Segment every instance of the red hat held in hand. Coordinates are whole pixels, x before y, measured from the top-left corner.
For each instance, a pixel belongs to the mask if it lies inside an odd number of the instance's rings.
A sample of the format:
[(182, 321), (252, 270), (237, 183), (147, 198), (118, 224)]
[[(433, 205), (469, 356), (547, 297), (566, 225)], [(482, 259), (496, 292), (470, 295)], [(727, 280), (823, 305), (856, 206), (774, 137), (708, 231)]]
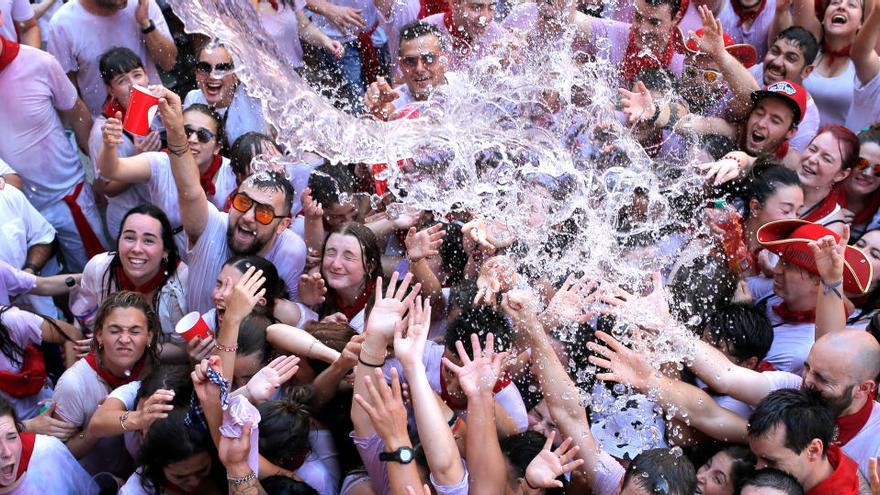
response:
[[(757, 53), (754, 47), (748, 44), (736, 44), (731, 36), (726, 33), (723, 33), (724, 48), (729, 53), (747, 68), (754, 66), (757, 61)], [(700, 28), (693, 32), (693, 36), (689, 37), (684, 46), (691, 53), (697, 55), (706, 54), (699, 50), (698, 39), (702, 38), (704, 34), (704, 28)]]
[[(757, 239), (760, 244), (780, 256), (783, 260), (797, 265), (815, 275), (819, 275), (814, 256), (809, 246), (809, 242), (818, 240), (831, 234), (837, 243), (841, 238), (836, 233), (821, 225), (801, 220), (780, 220), (767, 223), (757, 230)], [(844, 291), (849, 294), (862, 294), (868, 291), (873, 275), (872, 265), (865, 254), (857, 248), (850, 246), (846, 246), (844, 258)]]

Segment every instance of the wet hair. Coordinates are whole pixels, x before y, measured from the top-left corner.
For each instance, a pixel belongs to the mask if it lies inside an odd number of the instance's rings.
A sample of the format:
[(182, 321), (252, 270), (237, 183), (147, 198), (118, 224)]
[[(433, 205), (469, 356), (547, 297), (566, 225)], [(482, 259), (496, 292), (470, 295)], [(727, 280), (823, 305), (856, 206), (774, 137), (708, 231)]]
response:
[(769, 393), (757, 406), (748, 421), (748, 435), (752, 438), (770, 435), (779, 426), (785, 426), (784, 446), (799, 455), (815, 438), (822, 442), (823, 456), (833, 437), (835, 428), (834, 415), (817, 394), (795, 389), (782, 389)]
[(671, 10), (671, 16), (674, 20), (678, 14), (681, 8), (682, 0), (645, 0), (645, 4), (656, 7), (664, 5), (668, 5)]
[(273, 170), (267, 170), (259, 173), (250, 175), (241, 186), (250, 186), (260, 190), (278, 191), (283, 192), (284, 196), (282, 211), (274, 213), (277, 215), (290, 215), (291, 210), (295, 193), (295, 190), (284, 172)]
[(309, 321), (304, 325), (303, 329), (309, 333), (323, 344), (341, 353), (347, 344), (357, 334), (348, 323), (324, 321)]
[(739, 147), (736, 142), (725, 136), (717, 134), (708, 134), (701, 137), (700, 149), (705, 150), (714, 160), (719, 160), (726, 155), (731, 152), (738, 150)]
[[(361, 223), (352, 222), (338, 226), (330, 235), (335, 235), (351, 236), (356, 238), (361, 249), (362, 266), (365, 273), (365, 284), (376, 284), (377, 279), (382, 275), (383, 271), (381, 261), (382, 254), (377, 237), (371, 230)], [(337, 309), (334, 295), (336, 290), (328, 286), (325, 301), (319, 313), (323, 316), (335, 313)], [(323, 272), (323, 259), (328, 243), (325, 241), (322, 253), (321, 273), (326, 281), (326, 276)], [(370, 289), (365, 285), (364, 290)]]
[(737, 276), (730, 271), (723, 260), (710, 256), (699, 256), (690, 263), (681, 267), (667, 285), (670, 297), (670, 312), (679, 321), (684, 322), (693, 330), (702, 329), (704, 323), (710, 314), (715, 312), (717, 307), (726, 304), (732, 299), (738, 280)]
[(874, 124), (867, 128), (863, 129), (859, 132), (857, 136), (859, 140), (860, 144), (871, 143), (880, 145), (880, 122)]
[(756, 356), (759, 362), (765, 357), (773, 341), (773, 327), (766, 314), (757, 307), (751, 304), (730, 304), (721, 307), (709, 315), (706, 330), (713, 345), (726, 343), (731, 355), (739, 360), (745, 360)]
[(777, 35), (776, 40), (784, 39), (789, 41), (801, 50), (805, 61), (804, 66), (805, 67), (813, 63), (818, 55), (819, 48), (819, 44), (815, 37), (807, 30), (799, 26), (792, 26), (783, 30)]
[(745, 487), (771, 488), (779, 491), (786, 495), (804, 495), (805, 491), (796, 478), (790, 474), (781, 470), (773, 468), (766, 468), (753, 472), (755, 473), (741, 482), (736, 493), (740, 494)]
[(800, 186), (800, 181), (797, 172), (766, 158), (759, 158), (752, 170), (750, 178), (744, 185), (742, 196), (745, 204), (744, 219), (749, 219), (753, 213), (749, 205), (751, 199), (755, 199), (763, 206), (780, 188), (790, 186)]
[(456, 285), (462, 282), (465, 276), (465, 267), (469, 257), (468, 253), (464, 250), (462, 229), (462, 225), (457, 222), (449, 222), (444, 225), (445, 236), (439, 249), (439, 253), (442, 259), (441, 266), (442, 271), (447, 274), (447, 285)]
[(261, 418), (259, 428), (259, 451), (265, 456), (267, 460), (280, 467), (290, 469), (298, 468), (294, 464), (297, 459), (304, 459), (303, 455), (309, 451), (309, 437), (311, 414), (307, 407), (313, 395), (312, 389), (308, 387), (298, 387), (285, 399), (267, 401), (258, 406)]
[(728, 477), (732, 485), (736, 487), (740, 483), (754, 474), (757, 458), (747, 445), (735, 444), (729, 444), (717, 450), (716, 454), (722, 452), (728, 456), (731, 460), (730, 472)]
[(260, 480), (260, 484), (267, 495), (319, 495), (319, 492), (304, 482), (296, 480), (287, 476), (281, 475), (274, 475)]
[(8, 416), (11, 417), (16, 428), (19, 433), (25, 431), (24, 425), (19, 418), (17, 411), (15, 407), (9, 400), (4, 397), (0, 396), (0, 417)]
[(229, 154), (230, 161), (230, 165), (234, 173), (240, 176), (245, 177), (249, 175), (251, 162), (254, 158), (266, 152), (264, 148), (264, 143), (272, 143), (277, 149), (278, 147), (270, 137), (261, 133), (252, 131), (241, 135), (232, 143)]
[(288, 297), (288, 291), (284, 280), (279, 276), (277, 268), (273, 263), (262, 257), (254, 255), (240, 255), (231, 257), (224, 263), (222, 268), (228, 266), (232, 266), (237, 269), (240, 273), (244, 274), (249, 268), (253, 267), (257, 270), (262, 270), (265, 281), (263, 287), (266, 291), (264, 297), (267, 304), (263, 307), (255, 307), (254, 312), (268, 316), (274, 319), (273, 315), (277, 299), (284, 299)]
[(445, 338), (445, 347), (457, 357), (456, 341), (461, 341), (468, 356), (473, 357), (473, 350), (471, 342), (471, 334), (477, 334), (481, 346), (485, 346), (486, 334), (494, 333), (494, 351), (501, 351), (509, 349), (512, 344), (512, 334), (513, 330), (506, 316), (500, 311), (487, 305), (467, 306), (458, 317), (449, 324)]
[(272, 352), (272, 348), (267, 339), (267, 327), (277, 322), (264, 315), (252, 312), (243, 319), (240, 325), (237, 340), (237, 356), (247, 356), (256, 354), (260, 357), (260, 361), (265, 363)]
[(649, 493), (663, 493), (669, 495), (692, 495), (697, 485), (696, 473), (693, 465), (687, 457), (671, 449), (663, 448), (657, 448), (643, 451), (635, 457), (626, 470), (623, 483), (625, 488), (630, 482)]
[(139, 463), (142, 469), (141, 486), (147, 493), (154, 494), (162, 493), (157, 488), (165, 485), (168, 481), (163, 470), (169, 465), (186, 460), (195, 455), (205, 453), (210, 455), (212, 462), (211, 476), (215, 474), (215, 469), (219, 463), (209, 432), (201, 429), (188, 427), (185, 423), (185, 419), (187, 412), (187, 408), (178, 408), (169, 412), (167, 418), (156, 420), (147, 431), (141, 446), (139, 456)]
[[(12, 337), (12, 332), (3, 321), (3, 315), (14, 306), (8, 306), (0, 305), (0, 352), (12, 363), (17, 366), (22, 365), (25, 352), (25, 348), (21, 347)], [(41, 318), (67, 340), (72, 342), (73, 338), (66, 333), (53, 319), (37, 313), (31, 313)]]
[(136, 395), (135, 404), (142, 400), (146, 400), (157, 391), (161, 389), (173, 390), (175, 394), (171, 404), (177, 407), (188, 407), (193, 390), (190, 374), (192, 369), (189, 365), (164, 363), (160, 366), (156, 366), (144, 377), (140, 381), (140, 386)]
[(339, 165), (331, 165), (321, 165), (311, 172), (308, 179), (308, 186), (311, 190), (311, 195), (314, 200), (322, 205), (325, 209), (341, 203), (340, 195), (352, 195), (355, 191), (355, 178), (346, 167)]
[[(146, 330), (153, 333), (144, 352), (144, 357), (150, 361), (153, 367), (159, 363), (158, 350), (158, 336), (162, 331), (157, 314), (142, 294), (130, 291), (119, 291), (110, 294), (103, 300), (98, 310), (95, 322), (95, 336), (103, 331), (103, 327), (110, 314), (116, 309), (133, 308), (142, 312), (145, 316), (147, 326)], [(91, 344), (91, 350), (103, 358), (103, 349), (98, 347), (98, 338), (93, 338)]]
[(411, 41), (423, 36), (432, 35), (438, 38), (442, 50), (447, 51), (449, 47), (445, 37), (435, 25), (418, 20), (405, 25), (400, 29), (399, 38), (399, 43), (402, 45), (404, 41)]
[(166, 284), (168, 280), (176, 274), (180, 259), (178, 247), (174, 239), (174, 231), (168, 218), (164, 211), (153, 204), (145, 203), (130, 209), (122, 219), (117, 237), (117, 244), (110, 263), (102, 279), (102, 286), (105, 298), (111, 294), (112, 287), (117, 290), (121, 287), (118, 275), (118, 269), (122, 268), (119, 245), (128, 218), (135, 214), (145, 215), (159, 221), (161, 228), (160, 235), (164, 250), (168, 253), (158, 269), (166, 274), (164, 283), (155, 291), (152, 300), (152, 305), (157, 314), (159, 310), (161, 288)]
[(851, 130), (841, 125), (834, 124), (821, 127), (815, 136), (818, 136), (824, 133), (829, 133), (837, 140), (842, 162), (841, 169), (844, 170), (853, 168), (858, 162), (860, 150), (860, 142), (858, 137)]
[(224, 120), (217, 112), (214, 108), (208, 105), (200, 103), (193, 103), (186, 108), (183, 112), (184, 115), (190, 112), (198, 112), (212, 119), (215, 126), (214, 134), (216, 143), (217, 143), (224, 147), (227, 146), (224, 125), (223, 126)]
[(112, 81), (116, 76), (130, 72), (137, 69), (144, 69), (144, 63), (137, 54), (130, 49), (125, 47), (113, 47), (102, 54), (99, 59), (99, 72), (105, 85), (110, 85)]

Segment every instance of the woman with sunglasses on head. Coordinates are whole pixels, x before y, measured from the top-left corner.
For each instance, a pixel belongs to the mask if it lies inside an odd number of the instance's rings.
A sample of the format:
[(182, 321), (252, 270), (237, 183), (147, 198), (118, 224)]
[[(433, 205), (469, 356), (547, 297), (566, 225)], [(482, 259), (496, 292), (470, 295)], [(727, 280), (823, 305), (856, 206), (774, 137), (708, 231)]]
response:
[(195, 67), (195, 76), (198, 89), (192, 90), (186, 95), (183, 105), (185, 109), (195, 103), (205, 104), (214, 109), (221, 117), (221, 123), (227, 139), (223, 146), (232, 143), (242, 135), (251, 131), (267, 133), (267, 126), (263, 116), (260, 101), (246, 93), (243, 86), (235, 74), (235, 65), (231, 56), (224, 45), (209, 40), (197, 52), (198, 61)]
[(122, 220), (115, 251), (100, 254), (92, 258), (84, 269), (81, 285), (97, 295), (99, 304), (111, 294), (119, 290), (128, 290), (142, 294), (159, 317), (161, 329), (159, 341), (162, 345), (159, 351), (163, 361), (186, 362), (185, 341), (175, 333), (175, 325), (187, 312), (185, 291), (188, 275), (188, 266), (181, 262), (177, 245), (174, 241), (172, 226), (164, 212), (150, 203), (130, 209)]
[(857, 134), (860, 144), (859, 157), (852, 174), (844, 181), (841, 206), (853, 214), (851, 225), (851, 242), (857, 240), (869, 230), (880, 227), (880, 219), (876, 218), (880, 204), (880, 148), (880, 124), (865, 130)]

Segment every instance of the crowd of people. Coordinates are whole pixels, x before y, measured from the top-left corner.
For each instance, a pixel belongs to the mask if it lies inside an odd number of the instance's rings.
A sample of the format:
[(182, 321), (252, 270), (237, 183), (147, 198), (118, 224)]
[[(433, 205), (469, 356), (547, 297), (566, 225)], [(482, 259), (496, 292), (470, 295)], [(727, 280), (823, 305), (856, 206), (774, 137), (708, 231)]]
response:
[[(614, 214), (617, 247), (626, 259), (664, 254), (669, 263), (636, 279), (578, 269), (561, 278), (524, 261), (529, 250), (564, 259), (580, 233), (579, 211), (553, 222), (544, 245), (528, 246), (514, 232), (536, 228), (555, 214), (548, 205), (566, 195), (558, 176), (521, 172), (531, 224), (516, 225), (478, 210), (426, 211), (407, 205), (404, 183), (389, 184), (388, 164), (334, 163), (281, 142), (262, 102), (239, 79), (237, 65), (258, 70), (259, 60), (237, 60), (215, 33), (188, 34), (170, 5), (162, 0), (0, 0), (0, 494), (105, 494), (533, 495), (537, 494), (728, 495), (880, 495), (880, 341), (880, 0), (550, 0), (244, 0), (279, 57), (344, 113), (375, 120), (419, 119), (487, 57), (512, 65), (524, 55), (565, 51), (582, 68), (603, 59), (613, 70), (615, 123), (560, 132), (577, 166), (608, 167), (628, 160), (607, 132), (623, 128), (652, 162), (674, 218), (657, 221), (647, 189), (633, 188), (630, 202)], [(549, 130), (593, 97), (586, 86), (545, 92), (526, 124)], [(134, 94), (156, 97), (155, 115), (142, 112)], [(703, 188), (671, 187), (698, 173)], [(129, 122), (145, 118), (143, 136)]]

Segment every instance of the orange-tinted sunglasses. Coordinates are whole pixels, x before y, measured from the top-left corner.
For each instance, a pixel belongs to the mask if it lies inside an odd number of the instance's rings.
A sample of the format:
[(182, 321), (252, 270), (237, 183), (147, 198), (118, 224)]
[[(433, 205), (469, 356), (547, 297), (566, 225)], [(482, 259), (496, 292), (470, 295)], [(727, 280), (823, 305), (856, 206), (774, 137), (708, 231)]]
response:
[(253, 207), (255, 218), (258, 222), (264, 225), (268, 225), (277, 218), (287, 218), (291, 215), (277, 215), (272, 207), (256, 201), (251, 198), (246, 194), (242, 192), (238, 192), (233, 196), (232, 203), (232, 207), (239, 212), (246, 213)]
[(863, 158), (859, 158), (855, 166), (858, 171), (863, 171), (871, 167), (872, 174), (876, 177), (880, 177), (880, 163), (871, 164), (867, 159)]

